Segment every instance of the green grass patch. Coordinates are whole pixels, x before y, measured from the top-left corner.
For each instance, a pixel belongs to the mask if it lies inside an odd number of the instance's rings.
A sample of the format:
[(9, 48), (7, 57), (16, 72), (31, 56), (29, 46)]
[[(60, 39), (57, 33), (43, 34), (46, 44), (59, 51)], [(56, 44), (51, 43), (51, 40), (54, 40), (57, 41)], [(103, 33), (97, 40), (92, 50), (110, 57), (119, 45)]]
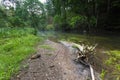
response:
[[(36, 44), (41, 40), (42, 42), (42, 38), (38, 38), (37, 36), (33, 35), (33, 33), (28, 31), (29, 32), (24, 32), (24, 28), (23, 31), (21, 28), (20, 30), (14, 29), (12, 33), (12, 31), (5, 31), (7, 32), (11, 32), (8, 34), (4, 32), (4, 34), (0, 36), (0, 80), (9, 80), (11, 76), (19, 70), (21, 61), (22, 61), (26, 58), (29, 56), (27, 55), (29, 55), (36, 52), (34, 48), (35, 44)], [(14, 32), (16, 33), (13, 33)]]
[(120, 78), (120, 50), (111, 50), (113, 51), (109, 51), (108, 54), (109, 55), (109, 59), (105, 61), (107, 62), (105, 62), (109, 68), (110, 66), (112, 70), (111, 74), (112, 74), (116, 76), (116, 80), (119, 80)]
[(31, 34), (35, 34), (35, 29), (31, 28), (24, 28), (26, 27), (22, 28), (17, 28), (19, 27), (15, 28), (0, 28), (0, 38), (8, 38), (15, 37), (19, 37)]

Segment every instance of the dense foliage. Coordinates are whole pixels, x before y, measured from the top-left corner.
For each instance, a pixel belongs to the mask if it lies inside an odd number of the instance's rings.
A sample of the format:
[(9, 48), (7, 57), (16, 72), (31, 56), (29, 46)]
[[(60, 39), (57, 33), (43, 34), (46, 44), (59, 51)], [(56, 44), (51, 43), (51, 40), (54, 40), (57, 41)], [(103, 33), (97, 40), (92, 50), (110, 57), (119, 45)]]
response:
[[(26, 0), (22, 2), (21, 2), (18, 0), (16, 3), (16, 9), (10, 7), (10, 9), (6, 9), (4, 6), (0, 6), (0, 80), (9, 80), (14, 73), (19, 70), (20, 66), (20, 63), (25, 59), (31, 54), (35, 53), (37, 51), (34, 48), (37, 42), (42, 41), (42, 38), (35, 35), (37, 30), (39, 29), (44, 30), (44, 26), (46, 25), (45, 18), (44, 8), (42, 3), (37, 0)], [(26, 64), (27, 65), (23, 65), (23, 67), (28, 65)]]
[[(51, 31), (49, 30), (66, 31), (73, 31), (89, 33), (89, 34), (93, 32), (96, 33), (101, 33), (110, 31), (113, 32), (120, 31), (120, 1), (118, 0), (45, 0), (48, 1), (44, 4), (41, 3), (40, 0), (17, 0), (16, 3), (16, 7), (15, 9), (11, 7), (9, 8), (11, 9), (6, 9), (5, 7), (0, 5), (0, 80), (5, 80), (9, 79), (13, 72), (17, 71), (19, 67), (18, 67), (20, 62), (24, 59), (31, 53), (35, 52), (34, 47), (33, 49), (34, 44), (39, 41), (39, 38), (34, 35), (37, 31), (42, 30), (42, 31), (46, 30)], [(111, 74), (115, 74), (115, 78), (118, 80), (120, 79), (119, 72), (120, 74), (120, 61), (118, 61), (120, 58), (120, 48), (115, 49), (116, 47), (108, 52), (107, 52), (110, 57), (105, 63), (110, 67), (115, 67), (111, 69), (113, 70)], [(112, 41), (103, 39), (102, 41), (103, 45), (105, 43), (113, 43), (115, 46), (114, 41)], [(75, 41), (76, 39), (70, 35), (70, 39)], [(104, 76), (106, 71), (103, 70), (102, 77)], [(119, 44), (119, 38), (117, 41), (118, 41)], [(120, 45), (118, 44), (117, 44), (118, 47)], [(102, 39), (97, 38), (100, 40)], [(110, 45), (107, 46), (111, 47)]]
[(102, 30), (102, 31), (106, 30), (107, 31), (112, 31), (116, 30), (116, 31), (120, 30), (120, 12), (120, 1), (118, 0), (63, 0), (47, 0), (46, 7), (48, 15), (48, 17), (53, 17), (53, 22), (56, 29), (57, 30), (62, 29), (67, 31), (72, 29), (73, 30), (81, 30), (94, 31), (94, 32)]
[(6, 8), (2, 6), (1, 8), (0, 6), (0, 27), (33, 27), (37, 30), (38, 29), (44, 30), (44, 27), (46, 23), (45, 22), (45, 13), (43, 4), (38, 0), (27, 0), (20, 2), (21, 1), (17, 1), (16, 4), (16, 9), (14, 9), (11, 7), (10, 9), (6, 9)]
[(38, 0), (27, 0), (20, 2), (22, 1), (18, 0), (16, 3), (16, 9), (11, 8), (8, 10), (7, 11), (4, 7), (0, 7), (0, 27), (21, 27), (30, 26), (40, 30), (44, 30), (46, 29), (46, 25), (53, 24), (54, 28), (57, 30), (62, 30), (69, 31), (74, 30), (81, 31), (85, 30), (88, 32), (92, 31), (90, 32), (105, 31), (119, 31), (120, 29), (120, 10), (119, 12), (120, 6), (120, 1), (118, 0), (103, 0), (105, 1), (97, 0), (57, 0), (46, 0), (48, 1), (44, 4), (43, 4)]

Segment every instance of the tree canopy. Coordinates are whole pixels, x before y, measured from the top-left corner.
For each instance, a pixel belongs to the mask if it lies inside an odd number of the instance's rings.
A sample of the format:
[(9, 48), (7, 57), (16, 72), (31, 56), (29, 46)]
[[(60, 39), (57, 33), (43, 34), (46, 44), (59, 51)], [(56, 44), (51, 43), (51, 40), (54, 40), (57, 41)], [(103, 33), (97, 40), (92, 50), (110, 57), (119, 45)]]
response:
[(2, 5), (0, 8), (0, 27), (22, 27), (29, 26), (33, 27), (37, 29), (44, 30), (48, 27), (49, 24), (53, 26), (52, 28), (55, 28), (55, 30), (70, 31), (81, 31), (85, 30), (89, 32), (95, 32), (103, 30), (110, 31), (119, 31), (120, 29), (120, 10), (120, 1), (118, 0), (78, 0), (47, 0), (44, 4), (42, 3), (38, 0), (26, 0), (20, 1), (22, 0), (18, 0), (14, 3), (16, 3), (16, 6), (14, 10), (11, 6), (9, 10), (5, 8)]
[[(120, 30), (120, 26), (119, 28), (120, 22), (119, 24), (120, 20), (120, 16), (119, 13), (120, 15), (119, 9), (120, 11), (120, 1), (118, 0), (101, 0), (103, 1), (99, 0), (63, 0), (65, 1), (61, 0), (47, 0), (46, 6), (52, 6), (48, 8), (47, 9), (48, 13), (51, 13), (47, 15), (49, 15), (55, 17), (53, 18), (54, 20), (54, 25), (55, 25), (57, 29), (58, 27), (63, 29), (64, 27), (64, 30), (71, 30), (69, 29), (75, 30), (73, 29), (78, 30), (80, 30), (85, 29), (89, 31), (96, 31), (97, 29), (100, 30)], [(50, 15), (53, 14), (55, 15)]]

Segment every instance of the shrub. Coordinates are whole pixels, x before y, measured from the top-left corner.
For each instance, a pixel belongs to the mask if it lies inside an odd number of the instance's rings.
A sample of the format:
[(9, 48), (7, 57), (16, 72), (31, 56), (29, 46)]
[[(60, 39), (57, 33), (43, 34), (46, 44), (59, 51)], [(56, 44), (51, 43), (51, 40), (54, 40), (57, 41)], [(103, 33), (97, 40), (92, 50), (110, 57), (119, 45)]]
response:
[(78, 15), (80, 16), (76, 16), (72, 17), (69, 23), (72, 27), (72, 28), (79, 27), (75, 25), (82, 25), (82, 26), (87, 24), (87, 17), (85, 16)]
[[(105, 63), (106, 63), (109, 68), (110, 66), (112, 70), (110, 71), (112, 71), (111, 74), (113, 74), (117, 77), (116, 78), (115, 80), (119, 80), (120, 78), (120, 74), (119, 76), (120, 70), (120, 60), (119, 62), (120, 58), (120, 51), (118, 50), (112, 50), (114, 51), (110, 51), (108, 52), (109, 58)], [(111, 77), (112, 77), (112, 76), (111, 75)]]
[(51, 24), (50, 24), (46, 26), (45, 30), (54, 30), (54, 26)]
[(22, 27), (26, 26), (26, 22), (25, 22), (20, 18), (17, 16), (14, 17), (12, 16), (8, 18), (10, 23), (11, 23), (11, 26), (8, 27)]
[(97, 22), (95, 17), (93, 15), (90, 19), (89, 25), (90, 24), (92, 26), (94, 26), (96, 23)]
[(55, 28), (59, 29), (62, 24), (62, 20), (61, 22), (62, 19), (60, 15), (55, 15), (53, 21)]
[(33, 28), (0, 28), (0, 38), (5, 37), (17, 37), (24, 36), (30, 34), (34, 34), (35, 33), (35, 29)]

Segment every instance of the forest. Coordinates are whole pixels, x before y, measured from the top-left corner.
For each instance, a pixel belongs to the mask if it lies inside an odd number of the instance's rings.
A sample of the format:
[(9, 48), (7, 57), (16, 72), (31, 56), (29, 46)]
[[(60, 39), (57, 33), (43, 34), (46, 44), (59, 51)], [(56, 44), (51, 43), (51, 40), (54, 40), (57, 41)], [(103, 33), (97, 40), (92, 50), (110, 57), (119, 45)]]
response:
[[(31, 55), (35, 53), (37, 53), (36, 48), (36, 46), (47, 49), (53, 49), (49, 46), (41, 43), (48, 39), (53, 41), (64, 40), (78, 43), (81, 41), (86, 41), (91, 44), (95, 43), (99, 43), (98, 44), (97, 50), (102, 52), (106, 54), (104, 54), (96, 55), (103, 60), (101, 63), (103, 68), (98, 70), (100, 74), (101, 78), (100, 80), (120, 80), (120, 60), (119, 62), (120, 56), (120, 0), (47, 0), (43, 3), (39, 0), (7, 0), (11, 3), (9, 4), (5, 4), (5, 0), (1, 0), (0, 7), (0, 80), (18, 80), (17, 78), (15, 79), (10, 78), (13, 76), (14, 77), (21, 67), (21, 62), (23, 61)], [(11, 5), (15, 3), (15, 6)], [(24, 65), (24, 67), (25, 67), (29, 65)], [(19, 79), (22, 80), (27, 80), (25, 79)], [(54, 80), (59, 80), (57, 79), (51, 79)], [(38, 45), (42, 44), (42, 46)], [(45, 80), (43, 79), (41, 78), (41, 80)], [(36, 79), (34, 80), (38, 80), (40, 79)]]
[[(22, 2), (18, 0), (17, 2), (16, 0), (16, 6), (15, 10), (12, 6), (9, 10), (7, 10), (3, 7), (5, 6), (1, 6), (0, 11), (0, 18), (1, 28), (4, 27), (25, 27), (27, 26), (32, 27), (36, 29), (42, 30), (53, 29), (59, 31), (59, 30), (64, 31), (80, 31), (84, 30), (92, 32), (96, 32), (96, 33), (104, 31), (113, 32), (119, 32), (120, 28), (119, 25), (120, 25), (119, 21), (120, 22), (120, 1), (118, 0), (103, 0), (105, 1), (97, 0), (74, 0), (76, 1), (68, 0), (63, 0), (65, 1), (57, 0), (47, 0), (46, 3), (42, 4), (39, 0), (30, 0), (22, 1)], [(35, 4), (32, 4), (33, 3)]]

